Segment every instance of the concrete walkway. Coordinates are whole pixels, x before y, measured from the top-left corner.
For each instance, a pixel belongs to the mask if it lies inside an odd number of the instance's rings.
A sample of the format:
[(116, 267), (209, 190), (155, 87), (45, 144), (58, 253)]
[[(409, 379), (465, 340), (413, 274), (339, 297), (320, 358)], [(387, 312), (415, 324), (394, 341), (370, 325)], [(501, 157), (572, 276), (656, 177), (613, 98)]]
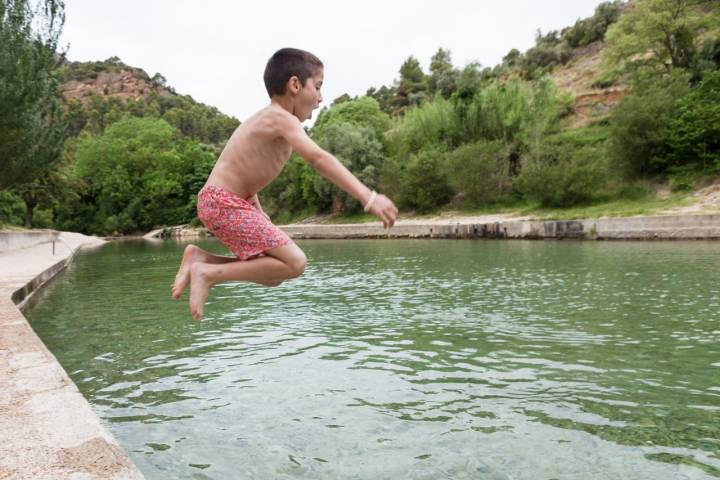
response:
[(144, 479), (144, 477), (101, 424), (100, 420), (64, 370), (32, 329), (20, 310), (32, 293), (67, 266), (77, 248), (103, 244), (103, 240), (78, 234), (48, 231), (18, 232), (0, 232), (0, 479), (69, 480), (103, 479), (120, 480)]

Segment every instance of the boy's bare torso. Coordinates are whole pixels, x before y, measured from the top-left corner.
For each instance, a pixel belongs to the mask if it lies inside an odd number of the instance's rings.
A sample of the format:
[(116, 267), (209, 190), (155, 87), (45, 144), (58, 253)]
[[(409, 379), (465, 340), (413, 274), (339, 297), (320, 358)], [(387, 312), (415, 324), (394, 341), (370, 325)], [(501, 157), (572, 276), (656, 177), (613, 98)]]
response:
[(235, 193), (243, 198), (248, 199), (252, 197), (279, 175), (292, 152), (291, 146), (280, 134), (278, 127), (281, 115), (290, 115), (278, 107), (271, 105), (259, 111), (238, 127), (228, 141), (209, 177), (206, 184), (218, 186)]

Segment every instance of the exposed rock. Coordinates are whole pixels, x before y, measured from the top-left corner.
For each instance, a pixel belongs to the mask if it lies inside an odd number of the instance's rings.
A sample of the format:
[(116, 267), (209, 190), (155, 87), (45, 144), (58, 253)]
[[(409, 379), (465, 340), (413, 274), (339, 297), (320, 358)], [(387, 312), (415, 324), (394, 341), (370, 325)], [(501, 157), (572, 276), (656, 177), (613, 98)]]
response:
[(619, 84), (603, 88), (594, 87), (594, 83), (602, 72), (601, 63), (601, 58), (605, 45), (602, 41), (598, 41), (573, 51), (573, 59), (564, 66), (556, 68), (551, 75), (552, 79), (559, 90), (572, 93), (575, 99), (571, 107), (571, 114), (569, 120), (569, 127), (578, 128), (586, 125), (595, 119), (602, 117), (608, 114), (614, 105), (618, 103), (627, 91), (627, 85)]
[(170, 96), (174, 95), (169, 90), (153, 82), (142, 69), (134, 68), (128, 68), (112, 71), (99, 72), (95, 78), (76, 79), (67, 81), (60, 86), (60, 92), (66, 100), (76, 99), (83, 103), (87, 103), (92, 95), (107, 97), (115, 97), (125, 100), (131, 99), (136, 100), (141, 98), (146, 100), (154, 92), (161, 96)]

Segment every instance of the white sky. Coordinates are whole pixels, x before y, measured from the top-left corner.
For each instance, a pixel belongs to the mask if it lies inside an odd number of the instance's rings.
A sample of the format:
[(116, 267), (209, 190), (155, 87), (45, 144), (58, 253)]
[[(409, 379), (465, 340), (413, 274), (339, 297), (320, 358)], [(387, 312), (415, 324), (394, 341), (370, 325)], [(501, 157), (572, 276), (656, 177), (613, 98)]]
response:
[(459, 67), (476, 60), (484, 66), (495, 66), (512, 47), (524, 51), (533, 45), (537, 28), (545, 32), (571, 25), (579, 18), (590, 16), (601, 0), (452, 0), (438, 1), (416, 0), (370, 0), (351, 2), (320, 0), (312, 2), (277, 0), (248, 2), (235, 0), (125, 0), (121, 3), (104, 0), (66, 0), (66, 21), (61, 44), (69, 45), (68, 58), (74, 61), (102, 60), (117, 55), (126, 64), (144, 69), (151, 76), (159, 71), (177, 91), (243, 120), (268, 103), (262, 77), (266, 61), (277, 49), (289, 46), (309, 50), (321, 58), (325, 65), (324, 106), (342, 94), (363, 95), (370, 86), (390, 85), (398, 76), (399, 67), (409, 55), (415, 55), (427, 73), (430, 58), (440, 46), (451, 50), (453, 63)]

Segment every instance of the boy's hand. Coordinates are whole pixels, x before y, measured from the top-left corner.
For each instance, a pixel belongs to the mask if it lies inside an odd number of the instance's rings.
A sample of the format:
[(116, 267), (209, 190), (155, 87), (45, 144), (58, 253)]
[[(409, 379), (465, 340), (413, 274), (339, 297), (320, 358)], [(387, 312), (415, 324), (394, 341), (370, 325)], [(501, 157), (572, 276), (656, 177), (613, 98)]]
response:
[(398, 214), (398, 210), (392, 201), (384, 195), (378, 193), (370, 208), (370, 212), (378, 217), (382, 220), (384, 228), (389, 228), (393, 226)]

